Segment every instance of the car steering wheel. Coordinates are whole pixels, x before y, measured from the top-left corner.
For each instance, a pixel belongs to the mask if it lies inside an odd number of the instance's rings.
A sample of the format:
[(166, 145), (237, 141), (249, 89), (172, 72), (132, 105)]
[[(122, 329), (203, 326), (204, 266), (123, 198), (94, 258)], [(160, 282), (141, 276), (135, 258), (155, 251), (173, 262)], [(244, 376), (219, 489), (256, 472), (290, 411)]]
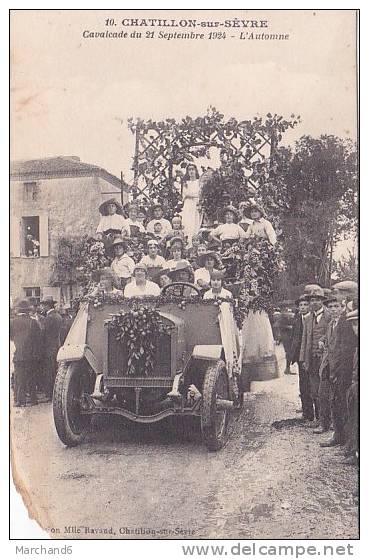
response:
[(162, 288), (161, 293), (163, 295), (172, 288), (174, 288), (174, 293), (173, 294), (177, 295), (177, 289), (179, 293), (179, 296), (184, 296), (184, 292), (186, 287), (188, 287), (195, 291), (197, 296), (201, 296), (201, 291), (198, 287), (193, 284), (186, 282), (173, 282), (173, 283), (166, 285)]

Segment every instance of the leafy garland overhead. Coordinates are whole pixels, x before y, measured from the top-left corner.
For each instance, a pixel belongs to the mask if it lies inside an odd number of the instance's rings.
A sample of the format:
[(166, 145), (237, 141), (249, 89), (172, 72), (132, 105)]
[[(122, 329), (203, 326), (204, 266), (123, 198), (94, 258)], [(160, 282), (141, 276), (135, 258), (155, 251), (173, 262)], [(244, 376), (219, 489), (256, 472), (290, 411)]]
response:
[[(247, 188), (249, 184), (257, 187), (268, 177), (270, 157), (286, 129), (293, 128), (299, 123), (301, 117), (293, 115), (288, 120), (276, 114), (268, 113), (265, 118), (255, 117), (251, 120), (239, 121), (233, 117), (227, 120), (214, 107), (210, 107), (206, 115), (202, 117), (192, 118), (188, 116), (179, 121), (170, 118), (163, 121), (145, 120), (129, 118), (128, 127), (136, 136), (136, 150), (133, 166), (135, 176), (134, 185), (131, 191), (134, 198), (147, 199), (151, 202), (160, 202), (164, 205), (166, 216), (171, 217), (181, 207), (181, 195), (178, 184), (183, 182), (186, 168), (189, 162), (195, 162), (198, 157), (210, 157), (210, 147), (220, 149), (223, 163), (221, 172), (215, 171), (207, 193), (203, 196), (202, 205), (207, 215), (214, 216), (214, 197), (217, 203), (222, 203), (224, 196), (236, 201), (247, 198)], [(270, 148), (267, 158), (263, 151), (265, 147)], [(204, 166), (201, 171), (207, 171)]]

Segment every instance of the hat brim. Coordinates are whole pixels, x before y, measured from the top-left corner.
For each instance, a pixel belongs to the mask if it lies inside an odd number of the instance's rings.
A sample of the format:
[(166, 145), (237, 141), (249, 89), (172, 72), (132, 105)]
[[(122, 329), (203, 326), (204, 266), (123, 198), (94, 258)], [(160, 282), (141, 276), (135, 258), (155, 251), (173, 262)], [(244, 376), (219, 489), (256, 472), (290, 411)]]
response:
[(107, 215), (106, 211), (109, 204), (113, 204), (115, 205), (117, 209), (117, 214), (118, 212), (121, 216), (123, 213), (123, 209), (122, 205), (116, 200), (114, 199), (110, 199), (108, 200), (103, 202), (99, 207), (99, 212), (103, 215)]
[(240, 217), (238, 212), (236, 209), (228, 207), (226, 207), (222, 212), (222, 217), (223, 221), (225, 218), (225, 214), (228, 212), (232, 213), (235, 217), (236, 221), (239, 221)]
[(306, 298), (309, 302), (312, 298), (319, 299), (321, 299), (324, 303), (324, 301), (326, 298), (326, 296), (324, 295), (311, 294), (307, 294), (306, 297)]

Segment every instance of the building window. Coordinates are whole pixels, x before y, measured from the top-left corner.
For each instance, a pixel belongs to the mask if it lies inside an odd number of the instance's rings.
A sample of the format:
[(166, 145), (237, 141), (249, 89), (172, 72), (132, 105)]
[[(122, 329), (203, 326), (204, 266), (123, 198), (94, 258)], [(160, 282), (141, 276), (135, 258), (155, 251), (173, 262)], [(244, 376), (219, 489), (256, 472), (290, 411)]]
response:
[(40, 225), (38, 216), (30, 216), (26, 217), (22, 217), (22, 255), (27, 257), (38, 258), (40, 255)]
[(25, 296), (26, 297), (32, 297), (35, 301), (36, 304), (39, 304), (41, 299), (41, 291), (40, 287), (25, 287), (23, 288)]
[(24, 182), (24, 200), (27, 201), (33, 201), (37, 200), (38, 196), (38, 190), (39, 192), (38, 183), (36, 182)]
[(23, 257), (32, 258), (45, 257), (49, 256), (49, 233), (48, 214), (45, 212), (38, 212), (38, 215), (26, 215), (20, 216), (12, 215), (10, 220), (11, 230), (10, 240), (11, 242), (11, 257)]

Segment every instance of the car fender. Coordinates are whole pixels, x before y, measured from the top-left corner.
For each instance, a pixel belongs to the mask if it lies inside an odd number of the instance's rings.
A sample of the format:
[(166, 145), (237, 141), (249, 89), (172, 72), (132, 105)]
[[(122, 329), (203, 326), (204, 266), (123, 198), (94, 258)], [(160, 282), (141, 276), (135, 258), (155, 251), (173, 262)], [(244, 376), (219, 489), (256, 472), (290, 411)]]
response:
[(77, 345), (68, 344), (61, 347), (58, 352), (57, 357), (57, 362), (65, 362), (78, 361), (83, 359), (87, 359), (86, 360), (97, 375), (102, 373), (99, 366), (97, 361), (90, 347), (85, 344), (81, 344)]
[(206, 360), (217, 361), (223, 357), (224, 353), (222, 345), (217, 345), (214, 344), (210, 345), (198, 345), (194, 346), (192, 354), (192, 358), (202, 360)]

